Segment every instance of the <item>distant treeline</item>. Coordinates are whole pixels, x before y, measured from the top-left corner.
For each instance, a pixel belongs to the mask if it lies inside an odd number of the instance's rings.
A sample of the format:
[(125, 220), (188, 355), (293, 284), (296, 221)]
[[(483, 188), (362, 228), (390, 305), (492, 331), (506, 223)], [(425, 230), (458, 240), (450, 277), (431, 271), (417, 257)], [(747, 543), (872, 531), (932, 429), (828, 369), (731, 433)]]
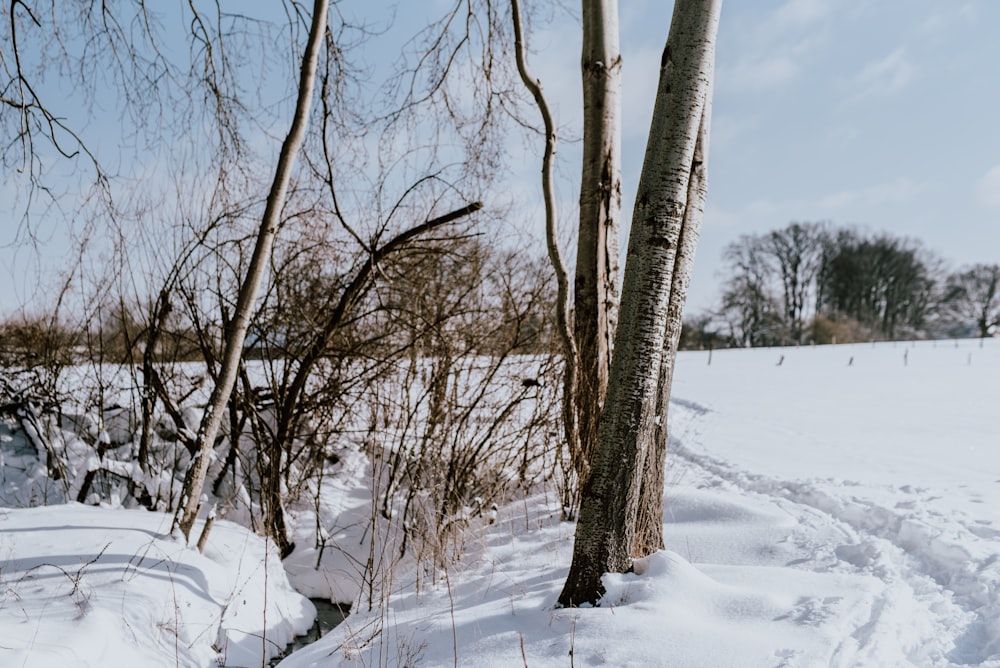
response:
[[(350, 272), (338, 273), (324, 269), (333, 261), (320, 250), (291, 248), (276, 258), (271, 287), (251, 322), (243, 354), (246, 359), (299, 360), (306, 356), (325, 359), (373, 359), (460, 354), (492, 355), (547, 354), (556, 349), (553, 320), (555, 287), (545, 257), (491, 247), (469, 237), (449, 240), (433, 240), (384, 260), (361, 296), (356, 296), (334, 324), (329, 321), (338, 311), (338, 301), (354, 277)], [(0, 319), (0, 368), (56, 367), (91, 362), (131, 365), (195, 361), (212, 366), (220, 358), (229, 315), (224, 287), (195, 283), (198, 273), (191, 280), (144, 302), (96, 301), (84, 313), (16, 313)]]
[(690, 349), (713, 347), (747, 347), (880, 340), (992, 336), (1000, 323), (1000, 264), (977, 264), (950, 271), (945, 261), (913, 239), (823, 223), (795, 223), (761, 235), (744, 235), (724, 249), (725, 281), (717, 309), (687, 317), (681, 346)]

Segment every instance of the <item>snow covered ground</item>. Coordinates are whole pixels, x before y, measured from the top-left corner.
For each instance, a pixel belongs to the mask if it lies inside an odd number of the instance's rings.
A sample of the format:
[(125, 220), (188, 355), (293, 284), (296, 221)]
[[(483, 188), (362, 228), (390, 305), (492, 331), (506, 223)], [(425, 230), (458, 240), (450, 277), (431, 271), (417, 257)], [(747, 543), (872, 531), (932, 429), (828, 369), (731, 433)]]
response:
[[(496, 522), (468, 535), (465, 558), (417, 589), (405, 565), (380, 574), (391, 595), (389, 606), (369, 610), (360, 596), (346, 621), (326, 637), (285, 659), (280, 666), (642, 666), (707, 667), (1000, 666), (1000, 429), (996, 399), (1000, 385), (1000, 341), (960, 341), (717, 351), (681, 353), (670, 417), (673, 436), (665, 494), (667, 550), (637, 563), (635, 574), (606, 576), (607, 596), (599, 609), (557, 609), (553, 606), (568, 569), (574, 525), (560, 522), (555, 491), (503, 507)], [(292, 592), (273, 552), (265, 559), (265, 542), (231, 523), (217, 523), (204, 556), (165, 537), (170, 518), (158, 513), (72, 506), (0, 511), (0, 666), (262, 666), (262, 657), (312, 621), (310, 603)], [(291, 579), (306, 589), (352, 591), (350, 568), (310, 575), (304, 560), (291, 562)], [(338, 481), (343, 506), (360, 513), (366, 501), (356, 485)], [(349, 468), (363, 483), (364, 466)]]
[(273, 544), (265, 551), (264, 541), (241, 527), (225, 521), (216, 521), (203, 555), (168, 537), (172, 516), (140, 510), (109, 509), (74, 504), (24, 509), (0, 509), (0, 666), (46, 668), (180, 666), (260, 666), (264, 658), (277, 655), (294, 636), (309, 630), (315, 611), (313, 604), (290, 587)]
[(507, 508), (465, 560), (442, 575), (435, 587), (416, 593), (398, 573), (399, 592), (389, 610), (356, 611), (332, 634), (281, 662), (283, 668), (341, 665), (538, 666), (1000, 666), (1000, 444), (996, 398), (1000, 383), (1000, 341), (965, 341), (720, 351), (682, 355), (676, 375), (671, 421), (674, 435), (666, 493), (668, 550), (637, 564), (636, 574), (606, 576), (607, 595), (601, 608), (564, 610), (553, 606), (568, 569), (573, 526), (559, 522), (554, 499), (539, 496)]

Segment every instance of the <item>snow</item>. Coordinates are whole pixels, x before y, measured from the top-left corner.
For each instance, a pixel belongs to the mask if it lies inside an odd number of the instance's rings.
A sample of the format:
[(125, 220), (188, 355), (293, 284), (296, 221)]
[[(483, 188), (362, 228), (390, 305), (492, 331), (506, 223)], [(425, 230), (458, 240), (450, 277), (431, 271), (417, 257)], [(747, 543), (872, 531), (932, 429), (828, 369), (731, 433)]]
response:
[(314, 514), (299, 514), (297, 533), (321, 526), (329, 547), (300, 549), (283, 565), (263, 540), (235, 524), (218, 519), (203, 556), (166, 535), (171, 517), (157, 513), (76, 505), (0, 511), (0, 666), (261, 666), (263, 657), (311, 624), (312, 606), (296, 592), (352, 600), (352, 612), (337, 629), (280, 662), (283, 668), (319, 666), (666, 666), (670, 667), (961, 666), (1000, 667), (1000, 447), (995, 402), (1000, 383), (1000, 340), (853, 345), (717, 351), (679, 355), (670, 416), (671, 437), (665, 496), (667, 549), (636, 562), (633, 573), (605, 575), (606, 594), (599, 607), (572, 609), (554, 607), (570, 563), (574, 525), (560, 521), (557, 490), (547, 488), (470, 522), (463, 558), (427, 579), (406, 561), (379, 569), (362, 596), (365, 520), (371, 513), (364, 459), (345, 460)]
[(578, 665), (699, 667), (710, 666), (1000, 666), (1000, 454), (994, 405), (1000, 374), (1000, 341), (963, 341), (717, 351), (680, 354), (670, 418), (672, 437), (666, 494), (665, 550), (637, 563), (634, 573), (605, 575), (606, 594), (599, 608), (559, 609), (554, 606), (571, 558), (573, 525), (559, 521), (555, 496), (542, 494), (506, 508), (461, 562), (440, 573), (436, 585), (417, 592), (404, 572), (392, 574), (395, 594), (387, 609), (358, 607), (333, 633), (281, 662), (282, 668), (343, 665), (496, 666), (555, 666)]
[(274, 547), (243, 528), (219, 519), (213, 527), (203, 555), (168, 536), (172, 518), (168, 515), (137, 510), (111, 509), (71, 504), (24, 509), (3, 509), (0, 518), (0, 665), (21, 667), (204, 666), (260, 666), (262, 658), (278, 654), (294, 635), (306, 632), (316, 612), (312, 604), (290, 587)]

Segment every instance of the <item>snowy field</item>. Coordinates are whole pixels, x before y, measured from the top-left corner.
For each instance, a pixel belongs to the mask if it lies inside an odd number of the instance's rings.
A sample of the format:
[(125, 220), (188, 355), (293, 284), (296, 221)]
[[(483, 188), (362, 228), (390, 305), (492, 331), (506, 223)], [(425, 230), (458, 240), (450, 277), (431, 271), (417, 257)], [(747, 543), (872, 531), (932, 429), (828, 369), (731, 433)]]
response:
[(637, 564), (636, 575), (607, 576), (605, 605), (596, 609), (560, 610), (553, 607), (569, 566), (573, 526), (558, 522), (554, 503), (542, 497), (509, 507), (466, 560), (452, 569), (435, 589), (418, 594), (404, 589), (387, 613), (354, 614), (326, 638), (284, 660), (282, 668), (341, 665), (522, 666), (818, 667), (823, 666), (1000, 666), (1000, 444), (996, 398), (1000, 385), (1000, 341), (965, 341), (720, 351), (713, 353), (681, 353), (676, 376), (671, 421), (674, 436), (666, 492), (668, 550)]
[[(389, 607), (368, 611), (360, 599), (342, 626), (281, 662), (283, 668), (314, 666), (668, 666), (673, 667), (1000, 666), (1000, 437), (996, 399), (1000, 385), (1000, 341), (962, 341), (716, 351), (681, 354), (675, 380), (665, 526), (667, 550), (636, 564), (635, 574), (606, 576), (607, 595), (600, 608), (560, 610), (553, 606), (568, 569), (574, 526), (559, 522), (555, 490), (503, 508), (496, 522), (469, 536), (465, 558), (416, 591), (406, 567), (382, 575), (391, 592)], [(261, 540), (230, 523), (218, 523), (203, 556), (163, 536), (170, 519), (156, 513), (66, 506), (0, 512), (0, 666), (256, 666), (312, 620), (312, 605), (291, 590), (277, 559)], [(340, 480), (345, 505), (363, 505), (355, 487)], [(292, 563), (291, 582), (305, 582)]]

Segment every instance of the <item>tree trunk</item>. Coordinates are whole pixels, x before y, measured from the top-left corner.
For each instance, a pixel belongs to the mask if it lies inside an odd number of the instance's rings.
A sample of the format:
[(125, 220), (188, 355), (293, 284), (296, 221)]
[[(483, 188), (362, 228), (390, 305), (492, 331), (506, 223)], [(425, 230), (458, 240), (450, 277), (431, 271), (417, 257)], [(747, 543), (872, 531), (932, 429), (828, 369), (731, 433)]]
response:
[(165, 325), (165, 321), (172, 309), (167, 290), (163, 289), (160, 293), (151, 315), (142, 363), (141, 431), (137, 457), (140, 468), (144, 473), (148, 472), (148, 455), (152, 429), (152, 417), (156, 399), (156, 391), (153, 381), (155, 370), (153, 362), (160, 336)]
[(583, 153), (579, 208), (579, 223), (575, 286), (574, 330), (579, 362), (577, 401), (576, 405), (580, 450), (574, 457), (578, 484), (584, 485), (596, 444), (598, 420), (606, 398), (612, 343), (617, 315), (619, 217), (621, 204), (621, 60), (618, 41), (618, 0), (582, 0), (583, 44), (581, 63), (583, 91)]
[(659, 87), (634, 211), (606, 405), (599, 424), (597, 447), (589, 479), (584, 486), (570, 574), (558, 601), (565, 606), (598, 602), (604, 591), (600, 576), (606, 572), (625, 572), (631, 569), (642, 478), (648, 451), (656, 430), (661, 369), (670, 345), (665, 341), (675, 269), (688, 210), (691, 174), (702, 166), (695, 164), (696, 147), (703, 123), (707, 125), (707, 103), (711, 90), (715, 43), (721, 0), (677, 0), (661, 65)]
[(681, 335), (683, 311), (686, 300), (707, 192), (707, 152), (712, 98), (710, 89), (706, 101), (691, 170), (687, 204), (672, 276), (663, 354), (659, 375), (657, 393), (657, 412), (652, 439), (648, 446), (647, 464), (643, 472), (636, 528), (636, 538), (632, 553), (633, 557), (644, 557), (665, 547), (663, 537), (663, 498), (668, 437), (668, 412), (676, 355)]
[[(553, 181), (553, 162), (557, 138), (554, 121), (539, 81), (532, 77), (527, 68), (523, 39), (519, 0), (511, 0), (515, 37), (515, 52), (517, 68), (522, 82), (531, 94), (542, 117), (546, 140), (542, 163), (542, 185), (545, 214), (546, 239), (548, 255), (557, 280), (556, 319), (564, 360), (562, 417), (566, 444), (579, 480), (580, 476), (577, 464), (580, 460), (581, 444), (578, 420), (579, 357), (572, 321), (569, 288), (569, 275), (559, 247), (555, 189)], [(574, 517), (577, 494), (570, 482), (564, 485), (563, 511), (564, 517)]]
[(313, 13), (306, 50), (302, 62), (296, 106), (292, 123), (281, 149), (272, 186), (266, 202), (265, 210), (248, 270), (239, 292), (234, 314), (227, 332), (220, 372), (198, 431), (196, 452), (185, 480), (177, 513), (174, 519), (174, 529), (180, 529), (187, 541), (200, 509), (202, 493), (216, 436), (235, 382), (253, 306), (269, 262), (272, 248), (290, 180), (294, 161), (303, 143), (308, 122), (318, 60), (327, 25), (328, 0), (314, 0)]

